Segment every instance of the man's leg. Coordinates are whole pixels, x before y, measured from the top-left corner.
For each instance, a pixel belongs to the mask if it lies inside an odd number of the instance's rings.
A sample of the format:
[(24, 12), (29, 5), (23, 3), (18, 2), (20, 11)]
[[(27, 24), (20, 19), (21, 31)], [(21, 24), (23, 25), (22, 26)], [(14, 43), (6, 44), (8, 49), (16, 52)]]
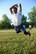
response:
[(15, 27), (16, 33), (20, 33), (21, 31), (19, 27), (20, 26), (17, 26)]
[(25, 28), (25, 26), (24, 28), (22, 23), (20, 26), (20, 27), (22, 31), (23, 31), (25, 35), (29, 35), (30, 36), (31, 35), (29, 31), (28, 33)]

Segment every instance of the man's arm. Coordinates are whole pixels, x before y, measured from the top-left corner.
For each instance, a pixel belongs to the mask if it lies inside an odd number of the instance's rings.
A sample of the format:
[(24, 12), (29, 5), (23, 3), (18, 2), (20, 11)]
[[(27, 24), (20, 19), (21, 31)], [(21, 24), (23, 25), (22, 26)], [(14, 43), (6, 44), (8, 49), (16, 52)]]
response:
[(22, 10), (21, 4), (20, 3), (20, 13)]
[(22, 12), (22, 9), (21, 4), (17, 4), (18, 6), (18, 11), (21, 12)]
[(16, 4), (10, 8), (10, 11), (12, 15), (12, 8), (17, 7), (17, 4)]

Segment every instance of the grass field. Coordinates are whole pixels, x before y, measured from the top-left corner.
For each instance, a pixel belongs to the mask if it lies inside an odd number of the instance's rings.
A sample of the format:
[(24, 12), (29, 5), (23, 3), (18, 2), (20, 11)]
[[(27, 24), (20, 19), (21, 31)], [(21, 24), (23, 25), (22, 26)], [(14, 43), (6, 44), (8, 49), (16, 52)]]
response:
[(18, 34), (16, 34), (15, 30), (10, 29), (12, 30), (0, 30), (0, 54), (36, 54), (36, 28), (32, 28), (31, 30), (27, 29), (31, 32), (31, 36), (27, 35), (27, 36), (22, 33), (22, 32)]

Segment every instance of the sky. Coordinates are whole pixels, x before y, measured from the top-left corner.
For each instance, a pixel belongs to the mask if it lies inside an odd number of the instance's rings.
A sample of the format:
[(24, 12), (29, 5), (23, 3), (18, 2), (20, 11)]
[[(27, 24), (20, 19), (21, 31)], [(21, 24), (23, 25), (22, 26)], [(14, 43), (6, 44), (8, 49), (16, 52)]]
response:
[(21, 3), (22, 7), (22, 14), (23, 14), (28, 17), (28, 11), (29, 13), (34, 5), (36, 8), (36, 0), (0, 0), (0, 19), (2, 19), (2, 15), (5, 14), (9, 17), (10, 20), (12, 17), (12, 16), (9, 9), (10, 9), (10, 7), (14, 5), (14, 4)]

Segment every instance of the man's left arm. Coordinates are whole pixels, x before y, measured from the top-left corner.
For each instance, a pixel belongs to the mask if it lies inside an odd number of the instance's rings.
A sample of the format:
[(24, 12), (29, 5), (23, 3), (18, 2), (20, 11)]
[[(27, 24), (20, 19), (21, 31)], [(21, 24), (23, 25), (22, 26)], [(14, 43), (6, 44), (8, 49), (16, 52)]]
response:
[(22, 9), (21, 4), (17, 4), (18, 8), (18, 11), (21, 12), (22, 12)]

